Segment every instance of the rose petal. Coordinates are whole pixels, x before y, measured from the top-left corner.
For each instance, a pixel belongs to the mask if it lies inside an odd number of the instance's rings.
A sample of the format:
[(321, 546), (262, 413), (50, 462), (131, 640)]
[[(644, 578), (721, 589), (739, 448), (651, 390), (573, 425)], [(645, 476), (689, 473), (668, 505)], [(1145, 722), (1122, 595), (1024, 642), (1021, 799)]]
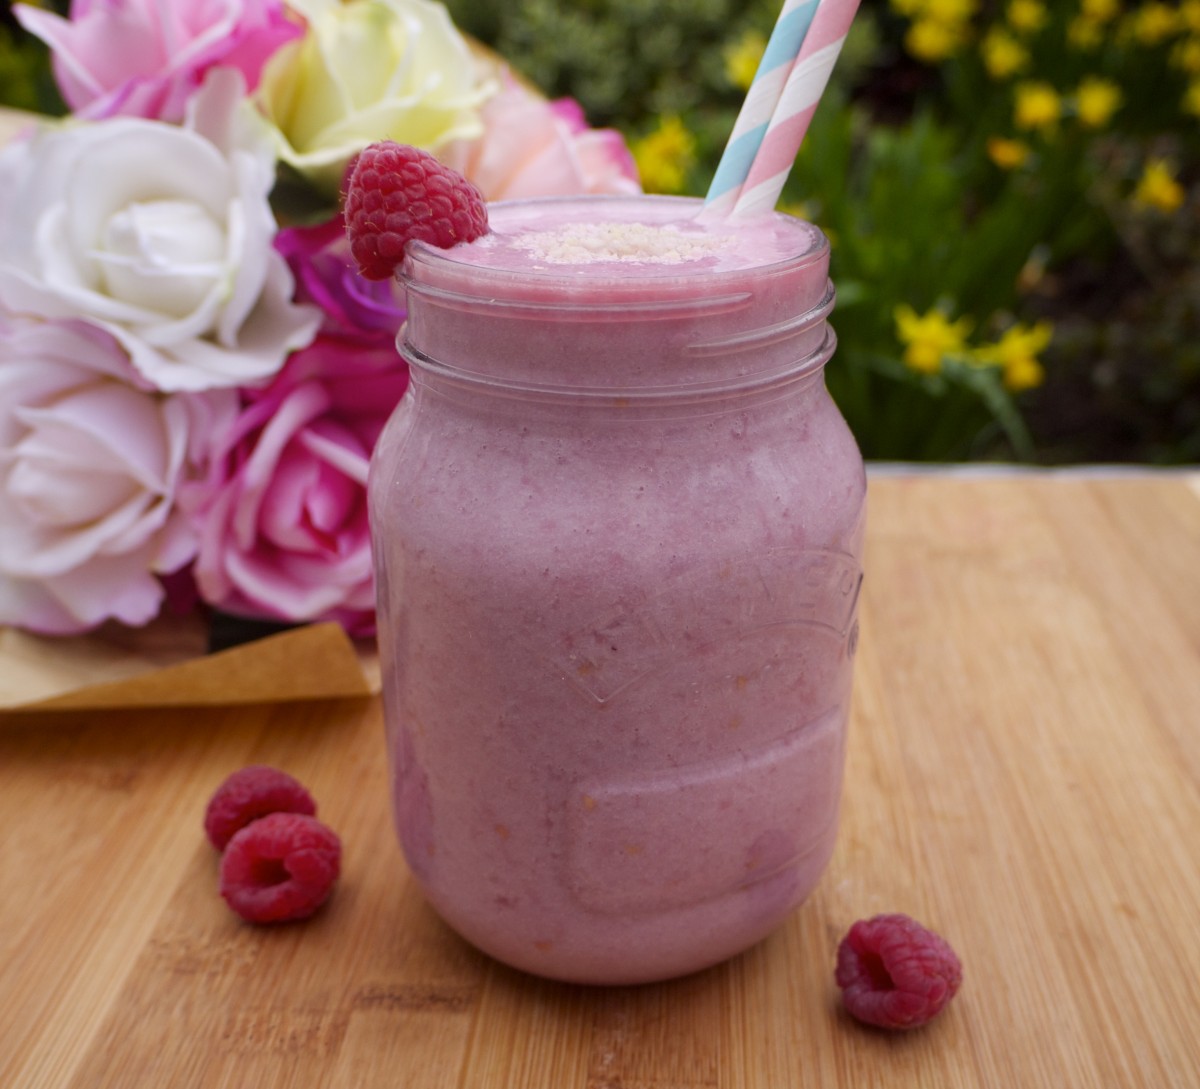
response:
[(51, 46), (56, 78), (65, 99), (79, 116), (105, 117), (124, 112), (176, 122), (182, 117), (185, 103), (209, 68), (218, 64), (236, 70), (249, 86), (255, 86), (264, 63), (277, 47), (302, 33), (301, 26), (289, 19), (280, 0), (208, 0), (204, 2), (164, 3), (153, 0), (110, 0), (95, 4), (74, 0), (70, 20), (18, 4), (13, 11), (24, 27)]
[(344, 588), (327, 565), (307, 565), (295, 554), (273, 555), (268, 552), (232, 552), (225, 558), (230, 579), (245, 598), (270, 614), (292, 620), (311, 620), (340, 605), (345, 597)]
[(17, 626), (48, 635), (65, 635), (76, 634), (87, 630), (88, 624), (63, 607), (62, 603), (50, 593), (42, 583), (9, 577), (0, 570), (0, 625)]
[(16, 409), (16, 417), (33, 433), (44, 430), (47, 435), (44, 443), (83, 470), (94, 466), (102, 471), (127, 473), (142, 488), (160, 492), (166, 490), (167, 443), (160, 405), (154, 398), (116, 383), (88, 383), (59, 397), (51, 407)]
[(144, 308), (156, 307), (163, 314), (182, 317), (194, 311), (214, 288), (222, 285), (225, 241), (222, 227), (196, 203), (174, 200), (132, 202), (108, 219), (102, 249), (93, 253), (103, 283), (110, 293)]
[(24, 443), (18, 452), (20, 459), (7, 476), (5, 485), (15, 506), (19, 507), (24, 518), (38, 523), (51, 530), (62, 530), (102, 519), (113, 509), (128, 503), (136, 494), (135, 486), (126, 474), (93, 470), (84, 476), (67, 457), (35, 448), (34, 443)]
[(194, 421), (214, 421), (229, 409), (231, 393), (166, 397), (137, 387), (137, 376), (116, 341), (82, 322), (57, 322), (9, 315), (0, 317), (0, 592), (4, 600), (3, 621), (46, 631), (81, 631), (111, 618), (140, 625), (156, 613), (162, 592), (154, 573), (165, 565), (176, 570), (195, 555), (196, 535), (182, 512), (171, 514), (178, 481), (191, 470), (188, 453), (206, 448), (190, 436)]
[(92, 628), (110, 618), (130, 626), (143, 626), (157, 615), (164, 596), (162, 585), (150, 572), (149, 555), (133, 553), (120, 556), (107, 556), (99, 558), (86, 569), (76, 569), (46, 581), (44, 585), (84, 628)]
[(579, 105), (571, 100), (547, 102), (505, 73), (501, 90), (483, 106), (484, 133), (475, 140), (456, 142), (440, 153), (444, 160), (475, 183), (489, 200), (513, 199), (582, 193), (638, 193), (636, 167), (622, 137), (613, 130), (588, 130)]
[(309, 383), (293, 391), (281, 405), (262, 433), (253, 453), (242, 470), (239, 507), (233, 526), (236, 537), (245, 549), (253, 539), (262, 501), (284, 449), (291, 440), (295, 432), (328, 408), (328, 396), (320, 386)]
[(371, 453), (344, 431), (336, 437), (321, 433), (315, 429), (308, 429), (298, 437), (303, 447), (335, 468), (339, 474), (362, 487), (366, 487)]
[(318, 487), (320, 466), (312, 459), (285, 454), (276, 468), (260, 512), (258, 534), (274, 547), (295, 551), (308, 551), (326, 546), (324, 542), (314, 542), (311, 529), (306, 523), (306, 496)]

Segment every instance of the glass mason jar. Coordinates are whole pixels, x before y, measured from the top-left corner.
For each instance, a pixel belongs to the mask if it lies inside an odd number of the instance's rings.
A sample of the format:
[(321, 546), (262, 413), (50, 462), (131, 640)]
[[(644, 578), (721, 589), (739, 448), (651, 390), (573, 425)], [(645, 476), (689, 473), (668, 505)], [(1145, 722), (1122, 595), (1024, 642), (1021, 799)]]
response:
[(399, 347), (411, 366), (411, 386), (376, 448), (369, 486), (394, 819), (409, 868), (438, 912), (468, 940), (504, 962), (540, 975), (587, 983), (628, 983), (672, 977), (718, 962), (762, 939), (813, 889), (835, 846), (861, 571), (865, 478), (860, 454), (822, 379), (834, 346), (828, 243), (814, 226), (778, 214), (756, 228), (695, 227), (696, 203), (671, 197), (603, 197), (497, 204), (486, 240), (447, 250), (411, 245), (402, 272), (410, 309)]

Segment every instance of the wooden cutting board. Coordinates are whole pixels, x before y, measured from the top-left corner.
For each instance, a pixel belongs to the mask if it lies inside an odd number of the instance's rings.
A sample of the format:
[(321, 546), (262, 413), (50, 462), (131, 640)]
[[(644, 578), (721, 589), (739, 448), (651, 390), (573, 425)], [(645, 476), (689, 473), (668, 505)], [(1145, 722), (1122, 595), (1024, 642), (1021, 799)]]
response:
[[(873, 477), (866, 582), (843, 825), (837, 854), (818, 891), (772, 938), (730, 963), (680, 981), (633, 989), (584, 989), (535, 980), (495, 964), (460, 941), (435, 918), (406, 874), (388, 820), (379, 706), (372, 700), (212, 708), (0, 716), (0, 1085), (8, 1089), (252, 1087), (453, 1089), (781, 1089), (785, 1087), (1200, 1087), (1200, 497), (1184, 478)], [(215, 892), (217, 862), (199, 827), (206, 797), (225, 773), (255, 760), (281, 765), (308, 782), (345, 844), (344, 875), (329, 906), (305, 925), (257, 930), (232, 917)], [(831, 967), (838, 938), (855, 918), (896, 909), (941, 930), (965, 961), (964, 990), (938, 1022), (904, 1037), (864, 1030), (840, 1012)]]

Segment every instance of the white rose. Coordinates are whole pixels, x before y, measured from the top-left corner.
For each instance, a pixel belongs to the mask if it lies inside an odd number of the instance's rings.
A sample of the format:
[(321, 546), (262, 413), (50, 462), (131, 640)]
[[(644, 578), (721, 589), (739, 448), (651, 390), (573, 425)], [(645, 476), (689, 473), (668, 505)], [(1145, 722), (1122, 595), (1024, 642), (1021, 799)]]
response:
[(272, 245), (277, 226), (267, 198), (273, 183), (273, 159), (266, 145), (253, 146), (235, 122), (243, 87), (238, 74), (218, 70), (197, 95), (189, 125), (181, 127), (144, 119), (118, 118), (49, 129), (0, 151), (0, 304), (9, 310), (54, 318), (82, 318), (106, 330), (124, 346), (138, 371), (161, 390), (194, 390), (256, 383), (276, 374), (291, 351), (312, 341), (320, 315), (290, 302), (294, 283), (285, 262)]
[(265, 67), (256, 97), (280, 158), (321, 185), (337, 188), (349, 159), (369, 143), (386, 139), (431, 150), (453, 139), (474, 137), (482, 131), (477, 110), (492, 88), (477, 79), (474, 60), (466, 40), (455, 27), (443, 5), (420, 0), (289, 0), (289, 5), (305, 17), (308, 31), (302, 40), (281, 46)]
[(158, 613), (165, 593), (157, 575), (177, 571), (193, 558), (198, 547), (194, 528), (175, 505), (176, 489), (190, 475), (200, 473), (214, 437), (228, 429), (238, 410), (234, 390), (164, 394), (138, 387), (137, 376), (119, 343), (94, 326), (80, 321), (50, 321), (0, 313), (0, 622), (58, 635), (86, 630), (112, 618), (131, 625), (145, 624)]

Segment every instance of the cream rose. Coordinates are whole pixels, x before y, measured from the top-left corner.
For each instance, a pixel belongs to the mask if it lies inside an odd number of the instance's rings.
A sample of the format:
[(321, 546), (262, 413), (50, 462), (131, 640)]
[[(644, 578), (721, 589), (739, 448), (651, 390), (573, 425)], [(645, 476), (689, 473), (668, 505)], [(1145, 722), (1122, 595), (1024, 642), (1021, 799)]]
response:
[(475, 137), (481, 130), (477, 110), (491, 88), (477, 80), (471, 50), (442, 5), (421, 0), (291, 0), (290, 6), (305, 17), (308, 31), (301, 40), (282, 46), (266, 65), (256, 99), (277, 147), (278, 157), (324, 187), (337, 189), (348, 161), (370, 142), (387, 139), (432, 150), (453, 139)]
[(50, 128), (0, 151), (0, 304), (9, 310), (53, 318), (82, 318), (107, 331), (125, 348), (138, 371), (159, 390), (196, 390), (258, 383), (277, 373), (291, 351), (310, 342), (320, 319), (316, 310), (292, 304), (293, 280), (285, 261), (272, 247), (277, 226), (268, 199), (274, 178), (270, 148), (250, 142), (250, 128), (235, 121), (245, 85), (234, 71), (218, 70), (198, 94), (186, 127), (126, 117)]

